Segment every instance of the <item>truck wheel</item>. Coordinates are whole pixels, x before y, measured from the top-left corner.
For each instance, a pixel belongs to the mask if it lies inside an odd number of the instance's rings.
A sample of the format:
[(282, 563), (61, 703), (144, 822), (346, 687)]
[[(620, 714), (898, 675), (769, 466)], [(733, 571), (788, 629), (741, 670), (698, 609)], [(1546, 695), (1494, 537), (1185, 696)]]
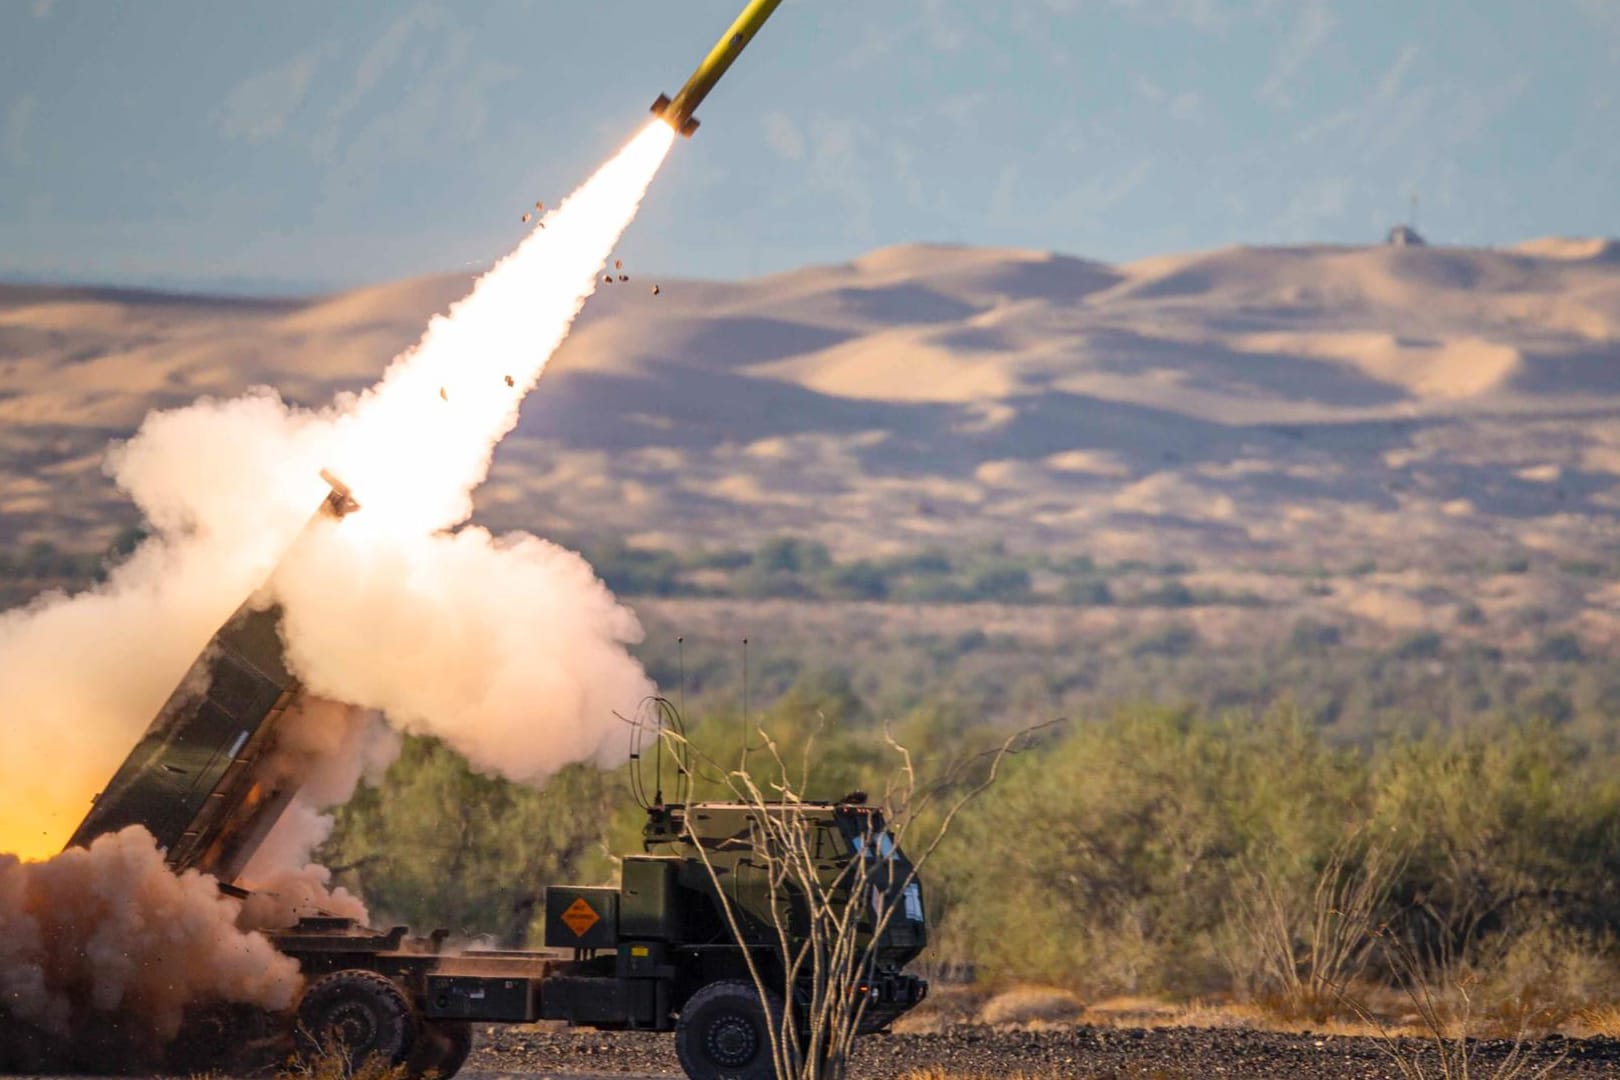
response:
[(330, 1053), (340, 1055), (351, 1069), (373, 1056), (389, 1066), (401, 1063), (409, 1056), (416, 1040), (417, 1026), (412, 1007), (401, 990), (390, 979), (371, 971), (355, 969), (336, 972), (317, 981), (306, 991), (297, 1008), (297, 1034), (301, 1051), (307, 1059)]
[(471, 1051), (473, 1043), (472, 1029), (467, 1022), (439, 1021), (422, 1024), (415, 1047), (406, 1063), (406, 1072), (413, 1077), (422, 1077), (431, 1074), (441, 1080), (449, 1080), (460, 1070)]
[(211, 1074), (244, 1075), (286, 1059), (285, 1026), (272, 1015), (252, 1006), (236, 1004), (214, 1004), (187, 1009), (181, 1028), (165, 1049), (164, 1067), (181, 1075), (192, 1076)]
[(676, 1052), (683, 1070), (691, 1080), (772, 1080), (776, 1072), (765, 1008), (769, 1009), (773, 1022), (779, 1026), (784, 1012), (779, 997), (767, 991), (764, 1007), (753, 983), (739, 980), (723, 980), (709, 984), (693, 994), (681, 1010), (675, 1031)]

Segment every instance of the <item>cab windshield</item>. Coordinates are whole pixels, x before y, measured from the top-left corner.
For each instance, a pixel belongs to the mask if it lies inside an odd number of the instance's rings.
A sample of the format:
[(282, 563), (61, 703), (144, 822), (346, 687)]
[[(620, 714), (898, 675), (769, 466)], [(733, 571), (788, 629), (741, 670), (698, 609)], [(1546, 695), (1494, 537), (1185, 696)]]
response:
[[(893, 857), (895, 850), (895, 844), (892, 836), (885, 831), (876, 833), (872, 838), (873, 844), (878, 856), (886, 859)], [(867, 850), (867, 835), (857, 835), (851, 838), (852, 851), (856, 854), (864, 854)]]

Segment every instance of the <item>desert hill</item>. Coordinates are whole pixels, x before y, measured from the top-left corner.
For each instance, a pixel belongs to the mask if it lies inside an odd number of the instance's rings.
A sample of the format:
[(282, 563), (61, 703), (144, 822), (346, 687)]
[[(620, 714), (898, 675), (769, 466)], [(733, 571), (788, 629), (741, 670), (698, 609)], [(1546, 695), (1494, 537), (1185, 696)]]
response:
[[(1237, 248), (1112, 266), (1048, 252), (913, 245), (875, 251), (852, 262), (731, 283), (642, 279), (599, 289), (499, 454), (478, 515), (495, 528), (625, 534), (675, 546), (803, 532), (848, 552), (991, 540), (1092, 553), (1302, 566), (1380, 555), (1402, 562), (1489, 560), (1523, 548), (1571, 556), (1614, 548), (1620, 484), (1620, 247), (1610, 240), (1540, 240), (1501, 250), (1372, 247)], [(0, 531), (5, 541), (106, 537), (132, 515), (99, 466), (107, 443), (129, 434), (148, 411), (267, 385), (308, 406), (368, 383), (472, 282), (457, 275), (398, 282), (310, 300), (243, 300), (90, 288), (0, 285)]]

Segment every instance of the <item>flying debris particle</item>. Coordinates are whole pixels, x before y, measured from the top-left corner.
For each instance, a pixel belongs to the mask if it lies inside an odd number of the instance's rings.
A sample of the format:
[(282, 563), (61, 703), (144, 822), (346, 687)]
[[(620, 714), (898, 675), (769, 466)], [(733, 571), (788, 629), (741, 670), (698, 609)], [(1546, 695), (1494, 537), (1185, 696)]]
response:
[(614, 264), (614, 270), (622, 270), (623, 263), (621, 259), (615, 259)]
[(522, 216), (522, 221), (527, 224), (531, 219), (532, 215), (526, 212)]
[(651, 291), (652, 295), (656, 296), (660, 294), (661, 290), (659, 285), (656, 284), (652, 286)]
[(439, 390), (439, 395), (441, 399), (447, 402), (448, 398), (447, 393), (445, 388), (441, 386)]
[(515, 383), (514, 378), (510, 375), (506, 375), (504, 378), (505, 384), (509, 387), (514, 387)]
[(613, 283), (613, 276), (610, 274), (605, 274), (603, 278), (603, 282), (609, 284)]
[(618, 276), (617, 280), (622, 283), (623, 282), (628, 282), (630, 276), (621, 273)]
[(544, 211), (544, 202), (537, 200), (535, 204), (535, 211)]

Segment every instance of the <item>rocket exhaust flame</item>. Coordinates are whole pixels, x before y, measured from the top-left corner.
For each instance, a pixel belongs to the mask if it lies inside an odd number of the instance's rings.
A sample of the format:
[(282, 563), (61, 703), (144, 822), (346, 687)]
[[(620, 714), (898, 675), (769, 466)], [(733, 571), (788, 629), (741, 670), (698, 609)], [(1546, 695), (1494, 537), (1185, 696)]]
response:
[[(587, 298), (674, 139), (666, 124), (651, 123), (570, 198), (545, 217), (546, 230), (537, 229), (480, 280), (468, 296), (432, 322), (419, 345), (396, 360), (377, 386), (362, 396), (341, 428), (330, 464), (367, 508), (351, 523), (355, 531), (388, 534), (431, 531), (458, 524), (471, 513), (471, 491), (486, 475), (494, 446), (515, 424), (523, 395), (532, 389)], [(516, 390), (504, 382), (510, 374)]]

